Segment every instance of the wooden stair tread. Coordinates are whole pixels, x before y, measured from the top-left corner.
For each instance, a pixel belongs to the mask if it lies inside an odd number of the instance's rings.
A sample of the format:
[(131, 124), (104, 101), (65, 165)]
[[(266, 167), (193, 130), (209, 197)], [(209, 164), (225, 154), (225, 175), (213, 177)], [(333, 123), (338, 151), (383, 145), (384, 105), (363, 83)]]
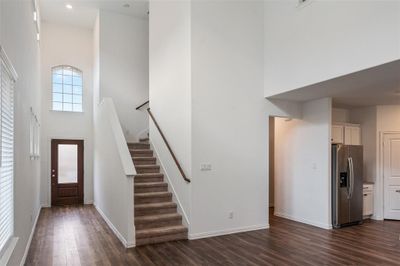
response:
[(169, 213), (165, 214), (149, 215), (148, 215), (136, 217), (135, 220), (135, 224), (144, 223), (149, 223), (157, 221), (164, 221), (175, 220), (179, 220), (183, 217), (180, 214), (176, 213)]
[(150, 183), (157, 182), (163, 182), (164, 175), (161, 173), (139, 173), (135, 175), (134, 179), (134, 183), (135, 185), (138, 184), (147, 183), (152, 182)]
[(160, 166), (156, 164), (136, 164), (135, 166), (137, 173), (159, 173), (160, 171)]
[(163, 202), (159, 203), (149, 203), (139, 204), (135, 204), (135, 210), (147, 209), (151, 209), (168, 208), (173, 208), (177, 207), (177, 204), (173, 202)]
[(144, 169), (153, 168), (160, 168), (160, 166), (155, 164), (151, 164), (149, 165), (136, 165), (135, 168), (140, 168)]
[(155, 157), (150, 157), (150, 156), (148, 157), (132, 157), (132, 159), (136, 168), (136, 166), (145, 165), (157, 165), (157, 161)]
[(168, 185), (167, 183), (163, 182), (145, 182), (141, 183), (136, 183), (135, 186), (136, 188), (140, 188), (155, 187), (167, 187)]
[(148, 229), (136, 230), (136, 239), (149, 238), (162, 236), (175, 234), (186, 233), (188, 232), (188, 230), (185, 226), (181, 225), (176, 225), (178, 226), (170, 226), (155, 228)]
[(157, 158), (153, 157), (144, 157), (136, 156), (132, 156), (132, 159), (135, 160), (154, 160)]
[(170, 192), (148, 192), (146, 193), (135, 193), (135, 197), (139, 198), (150, 197), (167, 197), (172, 196), (172, 193)]
[(131, 145), (149, 145), (149, 143), (143, 142), (129, 142), (126, 144)]
[(131, 155), (131, 157), (153, 157), (153, 151), (150, 149), (129, 149), (129, 151)]
[(134, 176), (136, 177), (163, 177), (163, 174), (161, 173), (139, 173)]

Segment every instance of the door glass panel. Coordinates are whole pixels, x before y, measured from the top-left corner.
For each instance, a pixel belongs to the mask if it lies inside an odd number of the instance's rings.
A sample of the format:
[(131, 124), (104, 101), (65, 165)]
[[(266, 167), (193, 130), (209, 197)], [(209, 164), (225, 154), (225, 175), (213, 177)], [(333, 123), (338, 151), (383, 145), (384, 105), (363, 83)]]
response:
[(73, 183), (77, 183), (78, 179), (78, 145), (74, 144), (69, 144), (65, 145), (61, 143), (58, 147), (58, 184)]

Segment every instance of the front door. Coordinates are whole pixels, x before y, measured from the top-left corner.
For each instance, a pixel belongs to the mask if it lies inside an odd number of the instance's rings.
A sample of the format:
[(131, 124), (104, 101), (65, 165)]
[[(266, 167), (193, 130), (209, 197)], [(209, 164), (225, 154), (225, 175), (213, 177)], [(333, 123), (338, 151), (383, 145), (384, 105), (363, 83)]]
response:
[(83, 204), (83, 140), (63, 140), (53, 139), (51, 143), (51, 202), (52, 206), (78, 204)]
[(391, 219), (400, 220), (400, 132), (395, 134), (385, 134), (384, 137), (383, 149), (384, 181), (384, 219)]

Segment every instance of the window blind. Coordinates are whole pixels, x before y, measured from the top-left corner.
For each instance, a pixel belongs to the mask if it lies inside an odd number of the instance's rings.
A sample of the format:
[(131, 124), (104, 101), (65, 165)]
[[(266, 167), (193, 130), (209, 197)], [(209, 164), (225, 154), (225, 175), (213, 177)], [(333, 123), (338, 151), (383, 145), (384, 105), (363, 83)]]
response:
[(0, 49), (1, 54), (0, 75), (1, 84), (0, 91), (0, 163), (0, 258), (9, 240), (12, 238), (14, 230), (14, 201), (13, 197), (14, 169), (14, 119), (13, 108), (14, 86), (15, 79), (9, 62), (2, 49)]

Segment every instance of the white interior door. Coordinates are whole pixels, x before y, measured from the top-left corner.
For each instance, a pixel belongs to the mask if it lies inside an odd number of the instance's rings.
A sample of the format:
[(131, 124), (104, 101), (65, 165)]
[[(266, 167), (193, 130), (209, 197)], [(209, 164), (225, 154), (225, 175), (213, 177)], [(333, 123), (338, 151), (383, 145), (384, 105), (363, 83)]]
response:
[(384, 219), (391, 219), (400, 220), (400, 133), (395, 134), (385, 134), (384, 137), (383, 157), (384, 173)]

